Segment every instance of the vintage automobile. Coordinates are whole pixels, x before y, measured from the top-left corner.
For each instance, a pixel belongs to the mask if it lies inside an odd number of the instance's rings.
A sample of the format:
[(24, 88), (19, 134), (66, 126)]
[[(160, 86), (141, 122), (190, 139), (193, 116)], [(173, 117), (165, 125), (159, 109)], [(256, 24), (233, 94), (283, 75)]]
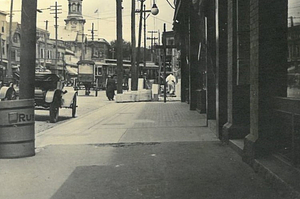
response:
[(76, 113), (77, 103), (77, 92), (73, 90), (67, 90), (63, 88), (63, 83), (60, 79), (58, 75), (49, 73), (36, 73), (35, 78), (35, 105), (36, 109), (49, 110), (50, 112), (50, 123), (54, 123), (58, 121), (59, 112), (59, 108), (68, 108), (72, 109), (72, 117), (75, 117)]
[(1, 82), (0, 89), (0, 101), (13, 100), (15, 100), (17, 97), (17, 93), (14, 87), (13, 83), (11, 83), (7, 85), (2, 85), (2, 84)]

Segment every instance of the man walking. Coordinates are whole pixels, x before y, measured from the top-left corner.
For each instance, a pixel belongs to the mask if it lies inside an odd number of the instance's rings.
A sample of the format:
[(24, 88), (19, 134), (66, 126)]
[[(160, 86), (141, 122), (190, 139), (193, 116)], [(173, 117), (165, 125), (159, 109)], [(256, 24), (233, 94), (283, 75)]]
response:
[(174, 77), (172, 73), (168, 75), (166, 79), (166, 82), (168, 86), (168, 91), (170, 95), (174, 95), (175, 91), (176, 78)]

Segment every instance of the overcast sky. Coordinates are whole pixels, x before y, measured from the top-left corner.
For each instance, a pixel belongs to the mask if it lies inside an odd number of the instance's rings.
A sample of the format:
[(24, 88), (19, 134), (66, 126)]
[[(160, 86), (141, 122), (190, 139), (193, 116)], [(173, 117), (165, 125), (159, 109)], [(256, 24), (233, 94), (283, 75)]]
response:
[[(90, 32), (87, 31), (91, 29), (91, 24), (94, 22), (96, 31), (97, 37), (104, 38), (108, 41), (116, 40), (116, 0), (83, 0), (83, 16), (86, 20), (85, 28), (86, 34), (90, 35)], [(172, 21), (174, 13), (174, 9), (168, 4), (167, 0), (156, 0), (156, 3), (160, 11), (157, 16), (150, 15), (147, 20), (147, 31), (152, 30), (158, 30), (163, 31), (163, 25), (165, 22), (168, 30), (172, 30)], [(68, 0), (42, 0), (38, 0), (38, 9), (45, 9), (55, 5), (56, 1), (62, 6), (62, 14), (60, 14), (58, 20), (61, 27), (65, 25), (64, 19), (66, 19), (68, 10), (67, 11)], [(130, 30), (130, 22), (131, 0), (123, 0), (123, 38), (127, 41), (131, 41)], [(37, 18), (37, 26), (41, 28), (45, 29), (45, 21), (49, 20), (49, 31), (54, 33), (54, 15), (50, 15), (50, 10), (43, 10), (43, 13), (38, 13)], [(288, 16), (294, 16), (294, 23), (298, 25), (300, 24), (300, 0), (289, 0), (289, 12)], [(14, 11), (13, 21), (17, 21), (20, 22), (21, 8), (21, 4), (22, 0), (14, 0)], [(1, 10), (5, 11), (9, 11), (10, 7), (10, 0), (0, 0)], [(146, 9), (150, 9), (154, 0), (145, 0)], [(138, 31), (138, 15), (136, 15), (136, 31)], [(146, 46), (150, 46), (150, 41), (148, 41)], [(174, 2), (174, 0), (169, 0), (170, 4)], [(136, 4), (137, 8), (139, 8), (139, 3)], [(97, 10), (98, 8), (98, 13), (93, 13)], [(8, 16), (6, 20), (10, 20)], [(148, 37), (151, 36), (149, 33)], [(143, 38), (142, 43), (143, 45)]]
[[(116, 0), (83, 0), (83, 16), (86, 21), (85, 28), (86, 34), (90, 35), (91, 24), (94, 22), (96, 31), (97, 37), (104, 38), (109, 42), (116, 39)], [(159, 9), (159, 13), (155, 18), (152, 14), (148, 17), (146, 22), (147, 26), (147, 31), (154, 30), (158, 30), (163, 31), (163, 24), (166, 23), (167, 31), (172, 29), (172, 18), (173, 20), (174, 9), (168, 4), (167, 0), (155, 0), (156, 3)], [(58, 23), (60, 27), (65, 25), (64, 19), (66, 19), (68, 12), (68, 0), (38, 0), (38, 9), (45, 9), (55, 5), (55, 2), (62, 6), (62, 12), (59, 16)], [(131, 18), (130, 14), (131, 12), (131, 0), (123, 0), (123, 38), (127, 41), (131, 40), (130, 28)], [(54, 15), (50, 15), (50, 10), (43, 10), (43, 13), (37, 13), (37, 27), (45, 29), (45, 21), (48, 20), (49, 21), (48, 28), (51, 33), (54, 29)], [(22, 0), (14, 0), (13, 3), (14, 11), (13, 21), (17, 21), (20, 22), (21, 11), (21, 4)], [(5, 11), (9, 11), (10, 7), (10, 0), (0, 0), (1, 10)], [(153, 2), (153, 0), (145, 0), (146, 9), (151, 9)], [(138, 15), (136, 15), (136, 31), (138, 31)], [(138, 10), (139, 4), (137, 1), (136, 7)], [(150, 46), (150, 41), (147, 41), (147, 46)], [(175, 0), (170, 0), (171, 4)], [(98, 13), (94, 12), (98, 9)], [(7, 21), (9, 21), (9, 17), (7, 17)], [(147, 36), (151, 36), (149, 33)]]

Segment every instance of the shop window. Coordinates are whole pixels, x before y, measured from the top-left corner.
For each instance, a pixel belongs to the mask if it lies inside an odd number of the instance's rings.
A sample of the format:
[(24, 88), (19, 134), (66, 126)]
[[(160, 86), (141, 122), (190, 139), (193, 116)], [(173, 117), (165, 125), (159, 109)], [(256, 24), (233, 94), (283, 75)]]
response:
[(16, 52), (17, 51), (13, 50), (11, 52), (11, 59), (12, 61), (16, 61)]
[(2, 21), (2, 27), (1, 30), (3, 34), (5, 31), (5, 23), (6, 22)]

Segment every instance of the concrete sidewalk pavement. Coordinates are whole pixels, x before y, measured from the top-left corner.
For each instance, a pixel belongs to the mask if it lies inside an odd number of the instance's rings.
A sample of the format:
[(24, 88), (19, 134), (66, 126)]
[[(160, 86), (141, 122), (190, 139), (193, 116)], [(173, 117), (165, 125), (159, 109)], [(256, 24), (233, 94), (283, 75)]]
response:
[(109, 103), (105, 106), (75, 119), (38, 134), (36, 138), (36, 155), (33, 157), (17, 159), (0, 159), (0, 198), (14, 199), (85, 198), (103, 198), (107, 199), (122, 198), (225, 198), (284, 198), (260, 177), (256, 175), (250, 167), (242, 161), (240, 156), (227, 146), (222, 144), (206, 126), (204, 116), (194, 111), (189, 111), (187, 104), (176, 102), (165, 103), (157, 102), (143, 103)]

